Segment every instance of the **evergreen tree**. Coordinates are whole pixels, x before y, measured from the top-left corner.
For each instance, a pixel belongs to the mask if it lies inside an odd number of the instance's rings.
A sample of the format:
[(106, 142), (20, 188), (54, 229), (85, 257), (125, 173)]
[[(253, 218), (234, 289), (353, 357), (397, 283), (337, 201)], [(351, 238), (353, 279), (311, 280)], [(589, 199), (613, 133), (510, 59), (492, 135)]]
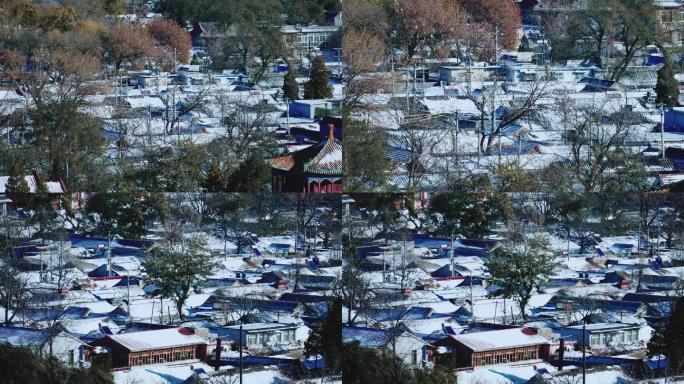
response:
[(198, 236), (185, 240), (180, 244), (166, 243), (154, 249), (151, 256), (143, 261), (143, 266), (146, 273), (146, 283), (153, 285), (157, 288), (156, 293), (163, 298), (171, 298), (175, 304), (179, 318), (184, 319), (183, 307), (192, 292), (199, 292), (206, 281), (207, 277), (211, 275), (214, 265), (211, 255), (204, 239)]
[(94, 360), (90, 368), (81, 368), (66, 366), (55, 358), (44, 358), (28, 348), (15, 347), (7, 343), (0, 343), (0, 382), (10, 384), (60, 384), (64, 383), (75, 384), (114, 384), (114, 378), (109, 369), (111, 364), (107, 361), (100, 363), (99, 359)]
[(204, 149), (190, 140), (181, 139), (174, 147), (144, 149), (142, 167), (132, 167), (124, 177), (135, 181), (139, 189), (154, 192), (163, 191), (176, 192), (195, 191), (201, 188), (204, 182), (205, 174), (202, 169), (203, 164), (207, 163), (207, 154)]
[(284, 77), (284, 83), (282, 88), (284, 93), (284, 97), (290, 100), (295, 100), (299, 99), (299, 86), (296, 81), (295, 76), (292, 70), (289, 70)]
[(139, 239), (146, 235), (148, 226), (155, 221), (163, 221), (167, 210), (167, 202), (163, 194), (145, 194), (144, 198), (128, 193), (109, 193), (107, 194), (95, 194), (90, 200), (86, 209), (86, 219), (92, 229), (93, 233), (104, 236), (120, 236), (126, 239)]
[(386, 189), (387, 176), (393, 165), (385, 155), (386, 151), (384, 138), (379, 135), (366, 123), (345, 118), (343, 124), (345, 132), (344, 143), (344, 155), (343, 159), (345, 172), (344, 187), (345, 191), (362, 192), (371, 192)]
[(309, 80), (304, 87), (304, 99), (322, 99), (332, 97), (332, 88), (329, 81), (330, 76), (323, 57), (318, 55), (312, 64), (309, 75)]
[(684, 373), (684, 329), (681, 324), (684, 324), (684, 298), (679, 298), (671, 304), (671, 314), (669, 318), (661, 322), (656, 328), (648, 344), (648, 351), (650, 356), (655, 356), (664, 355), (667, 360), (667, 369), (669, 374), (676, 375)]
[(19, 162), (15, 160), (10, 168), (9, 179), (6, 186), (6, 191), (10, 193), (15, 193), (20, 194), (25, 193), (29, 193), (30, 191), (29, 187), (25, 179), (25, 173)]
[(342, 303), (340, 298), (336, 298), (328, 307), (328, 313), (326, 317), (314, 323), (308, 338), (304, 344), (305, 356), (310, 357), (318, 355), (323, 356), (326, 368), (331, 372), (335, 372), (340, 368), (342, 351), (343, 348), (341, 331), (342, 327)]
[(656, 97), (656, 104), (666, 107), (674, 107), (678, 105), (678, 101), (679, 93), (678, 84), (674, 76), (674, 72), (670, 58), (666, 56), (664, 65), (657, 71), (657, 82), (655, 87)]
[(502, 249), (497, 250), (485, 264), (491, 273), (491, 285), (499, 288), (497, 293), (505, 297), (513, 297), (517, 302), (523, 319), (527, 320), (526, 308), (533, 293), (534, 289), (546, 283), (555, 270), (556, 266), (553, 253), (548, 246), (548, 241), (542, 237), (536, 237), (519, 243), (513, 242)]
[(490, 226), (500, 217), (500, 210), (497, 202), (490, 194), (486, 199), (480, 193), (473, 193), (449, 192), (438, 194), (433, 200), (429, 209), (430, 216), (429, 217), (431, 223), (434, 227), (437, 234), (453, 237), (463, 237), (475, 239), (481, 238), (486, 235)]
[[(342, 375), (345, 383), (356, 384), (372, 383), (377, 384), (393, 384), (397, 383), (410, 384), (446, 384), (455, 383), (456, 379), (452, 370), (440, 364), (432, 368), (421, 368), (409, 365), (387, 348), (370, 348), (362, 347), (358, 341), (344, 343), (340, 355), (342, 362)], [(388, 369), (388, 367), (395, 367), (395, 369)]]
[(518, 49), (519, 52), (529, 52), (530, 50), (530, 44), (529, 40), (526, 35), (524, 35), (522, 36), (520, 45)]
[(38, 158), (39, 168), (47, 180), (62, 179), (70, 190), (102, 190), (107, 188), (102, 177), (107, 174), (103, 164), (107, 161), (103, 158), (105, 142), (102, 132), (102, 125), (100, 121), (92, 116), (79, 110), (79, 104), (71, 101), (57, 101), (42, 104), (28, 113), (34, 126), (29, 137)]
[(222, 168), (220, 163), (217, 159), (213, 159), (211, 163), (205, 179), (203, 183), (203, 187), (210, 192), (220, 192), (226, 190), (227, 182), (227, 176), (226, 172)]
[(228, 177), (226, 190), (236, 192), (254, 192), (262, 190), (265, 184), (270, 181), (270, 168), (260, 154), (253, 151)]

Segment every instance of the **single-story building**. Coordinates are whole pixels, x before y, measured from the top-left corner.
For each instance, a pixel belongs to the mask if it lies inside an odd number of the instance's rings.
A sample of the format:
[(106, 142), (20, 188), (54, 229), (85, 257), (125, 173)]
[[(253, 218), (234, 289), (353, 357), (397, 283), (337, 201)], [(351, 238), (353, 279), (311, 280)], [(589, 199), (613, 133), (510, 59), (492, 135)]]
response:
[(547, 359), (550, 351), (550, 341), (537, 334), (535, 330), (528, 328), (514, 328), (508, 329), (471, 333), (455, 335), (451, 335), (432, 344), (438, 347), (445, 347), (455, 357), (454, 361), (457, 368), (472, 367), (532, 360)]
[(332, 100), (324, 99), (319, 99), (315, 100), (299, 100), (290, 102), (288, 107), (289, 109), (289, 113), (291, 117), (299, 117), (311, 119), (314, 119), (315, 116), (319, 116), (320, 112), (325, 110), (332, 111), (334, 104)]
[(16, 347), (24, 347), (32, 350), (43, 357), (53, 356), (63, 363), (70, 365), (85, 365), (89, 359), (89, 353), (90, 347), (85, 343), (70, 334), (59, 329), (37, 329), (21, 327), (7, 326), (0, 326), (0, 343), (8, 343)]
[(107, 336), (94, 342), (93, 345), (103, 347), (111, 354), (112, 368), (125, 367), (198, 359), (205, 360), (207, 351), (207, 338), (199, 336), (195, 330), (189, 328), (181, 327), (128, 333)]
[[(306, 326), (294, 324), (274, 323), (252, 323), (250, 324), (243, 324), (242, 329), (242, 342), (244, 347), (256, 349), (273, 346), (280, 344), (290, 344), (303, 343), (308, 337), (310, 329)], [(240, 339), (240, 325), (225, 327), (227, 338), (238, 343)]]
[(392, 350), (401, 359), (407, 364), (414, 366), (425, 366), (430, 363), (432, 363), (433, 349), (431, 345), (420, 337), (402, 327), (395, 329), (381, 329), (361, 327), (343, 327), (342, 332), (343, 341), (347, 343), (352, 342), (358, 342), (360, 346), (373, 349), (384, 348)]
[(574, 340), (580, 345), (586, 344), (591, 348), (603, 348), (607, 347), (612, 343), (630, 344), (638, 341), (640, 325), (636, 324), (610, 323), (597, 323), (595, 324), (587, 324), (583, 338), (583, 325), (578, 325), (566, 327), (561, 330), (561, 334), (565, 335)]

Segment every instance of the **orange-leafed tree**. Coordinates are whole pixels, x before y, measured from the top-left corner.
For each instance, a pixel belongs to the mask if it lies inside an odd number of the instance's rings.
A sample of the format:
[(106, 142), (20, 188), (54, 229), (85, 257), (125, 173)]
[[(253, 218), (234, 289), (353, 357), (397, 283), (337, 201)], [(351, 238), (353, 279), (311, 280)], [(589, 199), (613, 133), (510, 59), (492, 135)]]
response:
[[(473, 22), (487, 24), (483, 29), (488, 29), (494, 32), (498, 26), (499, 34), (499, 43), (501, 47), (511, 50), (517, 48), (517, 43), (518, 31), (521, 25), (521, 20), (520, 10), (516, 4), (511, 0), (460, 0), (461, 8), (470, 15), (470, 18)], [(493, 41), (493, 33), (491, 38)]]
[(457, 43), (466, 33), (466, 15), (455, 2), (446, 0), (427, 1), (423, 0), (398, 0), (395, 4), (393, 10), (395, 20), (397, 24), (396, 37), (396, 44), (403, 49), (404, 53), (402, 64), (409, 64), (418, 55), (447, 56)]
[(174, 53), (176, 63), (185, 63), (189, 62), (190, 56), (190, 51), (192, 47), (191, 37), (187, 31), (175, 22), (167, 19), (158, 19), (153, 21), (146, 27), (149, 34), (154, 41), (158, 57), (164, 61), (167, 68), (174, 60)]
[(125, 63), (135, 66), (141, 62), (145, 57), (151, 53), (154, 43), (145, 30), (129, 24), (125, 24), (116, 27), (109, 31), (106, 37), (107, 54), (112, 63), (114, 64), (117, 74)]

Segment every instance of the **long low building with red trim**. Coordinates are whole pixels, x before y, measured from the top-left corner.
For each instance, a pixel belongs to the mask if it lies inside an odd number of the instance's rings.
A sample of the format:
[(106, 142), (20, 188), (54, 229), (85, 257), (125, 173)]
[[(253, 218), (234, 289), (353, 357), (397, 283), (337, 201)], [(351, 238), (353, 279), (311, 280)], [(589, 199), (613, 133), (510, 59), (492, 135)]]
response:
[(205, 360), (207, 352), (207, 341), (204, 337), (200, 337), (193, 329), (181, 327), (120, 334), (107, 336), (94, 342), (93, 345), (105, 348), (111, 355), (112, 367), (117, 368), (197, 359)]
[(550, 341), (537, 334), (535, 330), (528, 328), (514, 328), (508, 329), (453, 335), (447, 337), (434, 343), (436, 347), (445, 347), (448, 351), (447, 355), (451, 356), (457, 368), (473, 367), (516, 362), (547, 359), (550, 352)]

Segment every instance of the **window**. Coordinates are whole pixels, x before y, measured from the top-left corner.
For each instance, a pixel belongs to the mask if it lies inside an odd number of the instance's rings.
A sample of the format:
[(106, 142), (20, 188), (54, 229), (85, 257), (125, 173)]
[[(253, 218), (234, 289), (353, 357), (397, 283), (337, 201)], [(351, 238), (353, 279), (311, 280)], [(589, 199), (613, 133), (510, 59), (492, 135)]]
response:
[(600, 343), (600, 339), (599, 335), (595, 334), (591, 335), (590, 334), (590, 339), (589, 344), (590, 346), (597, 345)]
[(74, 350), (69, 350), (68, 353), (68, 358), (69, 364), (73, 365), (75, 362), (75, 355)]
[(638, 340), (638, 331), (636, 330), (629, 330), (625, 332), (624, 340), (627, 344), (628, 343), (634, 342)]
[(248, 334), (247, 337), (247, 345), (255, 345), (257, 342), (257, 336), (254, 334)]
[(416, 350), (412, 350), (412, 363), (413, 365), (417, 365), (418, 361), (418, 351)]

